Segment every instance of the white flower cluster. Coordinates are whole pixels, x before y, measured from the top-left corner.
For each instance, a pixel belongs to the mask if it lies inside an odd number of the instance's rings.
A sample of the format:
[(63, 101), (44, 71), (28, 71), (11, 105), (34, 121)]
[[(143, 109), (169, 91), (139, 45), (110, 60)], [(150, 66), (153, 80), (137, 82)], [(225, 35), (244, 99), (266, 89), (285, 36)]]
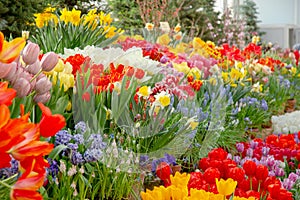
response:
[(286, 113), (285, 115), (277, 116), (272, 116), (271, 121), (272, 121), (273, 131), (274, 134), (285, 133), (294, 133), (300, 131), (300, 111), (296, 111), (291, 113)]
[(94, 63), (99, 64), (103, 64), (105, 69), (109, 66), (110, 63), (118, 64), (122, 64), (126, 66), (130, 66), (144, 70), (149, 76), (159, 73), (163, 69), (160, 67), (158, 67), (160, 63), (157, 61), (152, 60), (146, 57), (143, 57), (143, 53), (141, 48), (134, 47), (129, 49), (125, 51), (120, 48), (109, 48), (105, 49), (93, 46), (87, 46), (82, 50), (78, 48), (72, 49), (64, 49), (64, 55), (61, 55), (61, 57), (66, 58), (73, 55), (77, 54), (81, 54), (84, 56), (89, 56)]

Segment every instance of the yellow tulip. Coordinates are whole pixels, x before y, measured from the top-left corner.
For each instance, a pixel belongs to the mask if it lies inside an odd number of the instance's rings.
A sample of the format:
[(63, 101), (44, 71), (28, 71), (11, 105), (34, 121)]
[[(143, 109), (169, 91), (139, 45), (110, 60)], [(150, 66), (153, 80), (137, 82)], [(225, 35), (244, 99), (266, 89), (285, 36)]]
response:
[(167, 46), (170, 42), (171, 41), (169, 35), (168, 34), (164, 34), (160, 36), (157, 38), (157, 43), (162, 45), (166, 45)]
[(9, 42), (5, 41), (4, 36), (4, 35), (1, 31), (0, 34), (0, 62), (5, 63), (10, 63), (14, 61), (20, 54), (26, 43), (25, 39), (21, 37), (16, 38)]
[(217, 179), (216, 178), (216, 183), (217, 189), (219, 193), (220, 194), (225, 196), (230, 195), (234, 192), (237, 185), (237, 181), (232, 180), (234, 179), (229, 178), (225, 181), (226, 180), (222, 179), (220, 181)]
[(211, 193), (204, 191), (206, 190), (199, 190), (192, 188), (190, 190), (190, 200), (200, 200), (198, 199), (205, 200), (209, 200), (210, 194)]

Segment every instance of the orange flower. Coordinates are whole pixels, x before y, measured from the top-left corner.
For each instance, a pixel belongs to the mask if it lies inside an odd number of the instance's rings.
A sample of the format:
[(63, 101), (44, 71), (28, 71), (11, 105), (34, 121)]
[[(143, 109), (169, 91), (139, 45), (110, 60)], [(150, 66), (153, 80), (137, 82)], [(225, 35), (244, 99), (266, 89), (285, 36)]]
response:
[(38, 105), (42, 111), (42, 117), (40, 123), (39, 122), (40, 132), (41, 136), (45, 137), (49, 137), (53, 136), (66, 125), (66, 123), (65, 119), (62, 115), (56, 114), (52, 115), (51, 110), (47, 107), (42, 104), (43, 103), (38, 103)]
[(25, 39), (21, 37), (13, 39), (13, 40), (9, 42), (5, 41), (4, 36), (2, 32), (0, 32), (0, 62), (5, 63), (10, 63), (14, 61), (20, 54), (26, 43)]
[(12, 101), (16, 95), (16, 90), (12, 89), (13, 88), (8, 88), (8, 82), (0, 82), (0, 105), (3, 104), (7, 105), (8, 106), (12, 104)]

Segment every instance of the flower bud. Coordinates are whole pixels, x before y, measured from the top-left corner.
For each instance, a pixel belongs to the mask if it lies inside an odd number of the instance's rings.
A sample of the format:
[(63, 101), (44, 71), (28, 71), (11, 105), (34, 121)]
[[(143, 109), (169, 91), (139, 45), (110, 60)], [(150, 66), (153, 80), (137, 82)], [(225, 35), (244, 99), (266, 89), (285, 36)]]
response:
[(15, 73), (17, 69), (17, 63), (14, 62), (9, 64), (12, 64), (10, 71), (5, 75), (4, 79), (8, 80), (6, 81), (11, 81), (11, 80), (15, 75)]
[(40, 62), (38, 59), (36, 62), (30, 65), (26, 68), (28, 72), (34, 75), (38, 73), (40, 70), (41, 69)]
[(0, 78), (3, 78), (8, 75), (13, 68), (16, 68), (16, 63), (14, 62), (8, 64), (2, 63), (0, 61)]
[(55, 67), (58, 62), (58, 55), (53, 52), (49, 52), (45, 54), (42, 58), (41, 62), (41, 66), (43, 70), (44, 71), (48, 72), (52, 70)]
[(22, 58), (24, 62), (28, 65), (30, 65), (36, 62), (38, 58), (40, 51), (40, 47), (38, 46), (39, 45), (31, 42), (28, 42), (28, 43), (25, 47), (22, 54)]
[(33, 102), (40, 103), (38, 102), (45, 103), (48, 101), (49, 101), (49, 100), (51, 96), (49, 91), (43, 94), (36, 94), (33, 99), (35, 101)]
[(35, 89), (38, 95), (39, 93), (40, 95), (45, 93), (49, 91), (51, 89), (52, 85), (52, 84), (48, 79), (46, 76), (41, 78), (36, 82)]
[(24, 78), (18, 78), (15, 82), (13, 86), (13, 87), (17, 92), (17, 96), (20, 97), (24, 97), (30, 93), (31, 86), (29, 81)]

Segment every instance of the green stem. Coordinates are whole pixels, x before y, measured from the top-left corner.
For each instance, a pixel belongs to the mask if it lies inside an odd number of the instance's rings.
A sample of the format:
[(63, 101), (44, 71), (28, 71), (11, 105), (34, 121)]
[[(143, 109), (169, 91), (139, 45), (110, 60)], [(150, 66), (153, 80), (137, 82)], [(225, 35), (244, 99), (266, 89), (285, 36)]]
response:
[(34, 75), (30, 81), (30, 83), (35, 79), (42, 73), (42, 69), (40, 69), (38, 73)]
[(8, 188), (11, 188), (11, 186), (3, 181), (0, 181), (0, 185), (2, 185)]
[(252, 175), (250, 178), (250, 190), (252, 190)]

